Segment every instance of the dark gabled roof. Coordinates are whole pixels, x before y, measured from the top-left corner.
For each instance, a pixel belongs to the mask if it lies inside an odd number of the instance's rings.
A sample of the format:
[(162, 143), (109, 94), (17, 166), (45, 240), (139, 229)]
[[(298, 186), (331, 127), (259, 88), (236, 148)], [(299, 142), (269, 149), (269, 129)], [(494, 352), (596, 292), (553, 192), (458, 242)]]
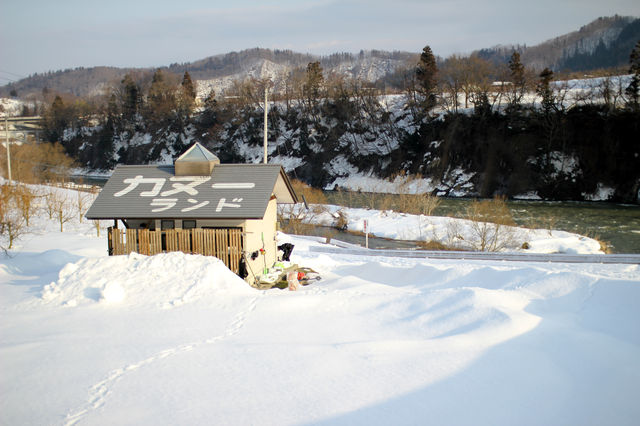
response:
[(277, 201), (281, 203), (297, 203), (297, 198), (285, 173), (280, 165), (261, 164), (219, 164), (214, 167), (211, 176), (175, 176), (174, 166), (118, 166), (86, 214), (87, 219), (177, 218), (206, 219), (254, 219), (263, 217), (272, 194), (276, 196)]

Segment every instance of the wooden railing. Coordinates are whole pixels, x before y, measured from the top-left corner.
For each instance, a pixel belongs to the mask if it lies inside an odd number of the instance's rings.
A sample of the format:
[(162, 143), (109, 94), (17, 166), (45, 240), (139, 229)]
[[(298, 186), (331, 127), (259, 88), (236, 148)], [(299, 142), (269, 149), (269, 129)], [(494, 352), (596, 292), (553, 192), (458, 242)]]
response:
[(204, 229), (193, 229), (157, 230), (153, 231), (145, 229), (122, 229), (109, 227), (108, 232), (109, 255), (121, 255), (135, 252), (146, 255), (153, 255), (164, 252), (181, 251), (186, 253), (217, 257), (224, 262), (227, 267), (235, 273), (239, 273), (239, 265), (242, 254), (242, 230), (238, 228)]

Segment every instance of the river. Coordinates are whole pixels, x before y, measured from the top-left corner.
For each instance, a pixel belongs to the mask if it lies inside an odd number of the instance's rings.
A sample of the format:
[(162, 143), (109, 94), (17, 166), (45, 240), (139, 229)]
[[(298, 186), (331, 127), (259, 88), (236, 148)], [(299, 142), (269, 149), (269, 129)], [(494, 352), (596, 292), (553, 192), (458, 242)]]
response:
[[(520, 225), (528, 227), (557, 229), (589, 236), (608, 243), (612, 253), (640, 253), (640, 206), (600, 202), (560, 202), (538, 201), (508, 201), (508, 205), (516, 222)], [(346, 198), (342, 192), (326, 191), (326, 195), (329, 203), (344, 205), (350, 207), (369, 207), (376, 204), (377, 197), (369, 194), (350, 193)], [(433, 211), (434, 216), (462, 217), (471, 200), (463, 198), (441, 198), (440, 205)], [(364, 238), (319, 228), (316, 235), (332, 235), (336, 238), (364, 245)], [(408, 248), (415, 245), (407, 242), (391, 242), (381, 239), (373, 239), (370, 246), (378, 248)], [(84, 182), (101, 186), (106, 182), (106, 178), (84, 178)]]

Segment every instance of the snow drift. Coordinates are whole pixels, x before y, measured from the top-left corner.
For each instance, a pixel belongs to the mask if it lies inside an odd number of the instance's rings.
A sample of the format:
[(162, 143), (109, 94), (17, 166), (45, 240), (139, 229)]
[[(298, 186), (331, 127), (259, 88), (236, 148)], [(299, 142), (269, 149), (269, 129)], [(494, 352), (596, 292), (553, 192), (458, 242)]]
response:
[(133, 253), (127, 256), (115, 256), (104, 258), (87, 258), (74, 263), (69, 263), (60, 271), (58, 280), (45, 286), (42, 293), (43, 302), (68, 306), (75, 306), (97, 303), (121, 303), (129, 306), (150, 305), (165, 308), (212, 297), (223, 297), (231, 293), (251, 292), (246, 283), (231, 271), (218, 258), (174, 252), (150, 256)]

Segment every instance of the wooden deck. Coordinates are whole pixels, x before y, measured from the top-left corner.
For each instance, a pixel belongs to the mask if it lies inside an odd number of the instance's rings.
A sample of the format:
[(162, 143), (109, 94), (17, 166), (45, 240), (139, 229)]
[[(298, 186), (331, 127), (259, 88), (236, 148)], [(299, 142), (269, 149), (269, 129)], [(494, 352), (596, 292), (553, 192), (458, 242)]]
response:
[(242, 230), (238, 228), (204, 229), (199, 228), (186, 230), (178, 229), (171, 230), (123, 229), (109, 227), (108, 232), (109, 255), (123, 255), (135, 252), (146, 255), (154, 255), (159, 253), (179, 251), (191, 254), (199, 254), (207, 256), (214, 256), (223, 261), (228, 268), (237, 274), (242, 254)]

